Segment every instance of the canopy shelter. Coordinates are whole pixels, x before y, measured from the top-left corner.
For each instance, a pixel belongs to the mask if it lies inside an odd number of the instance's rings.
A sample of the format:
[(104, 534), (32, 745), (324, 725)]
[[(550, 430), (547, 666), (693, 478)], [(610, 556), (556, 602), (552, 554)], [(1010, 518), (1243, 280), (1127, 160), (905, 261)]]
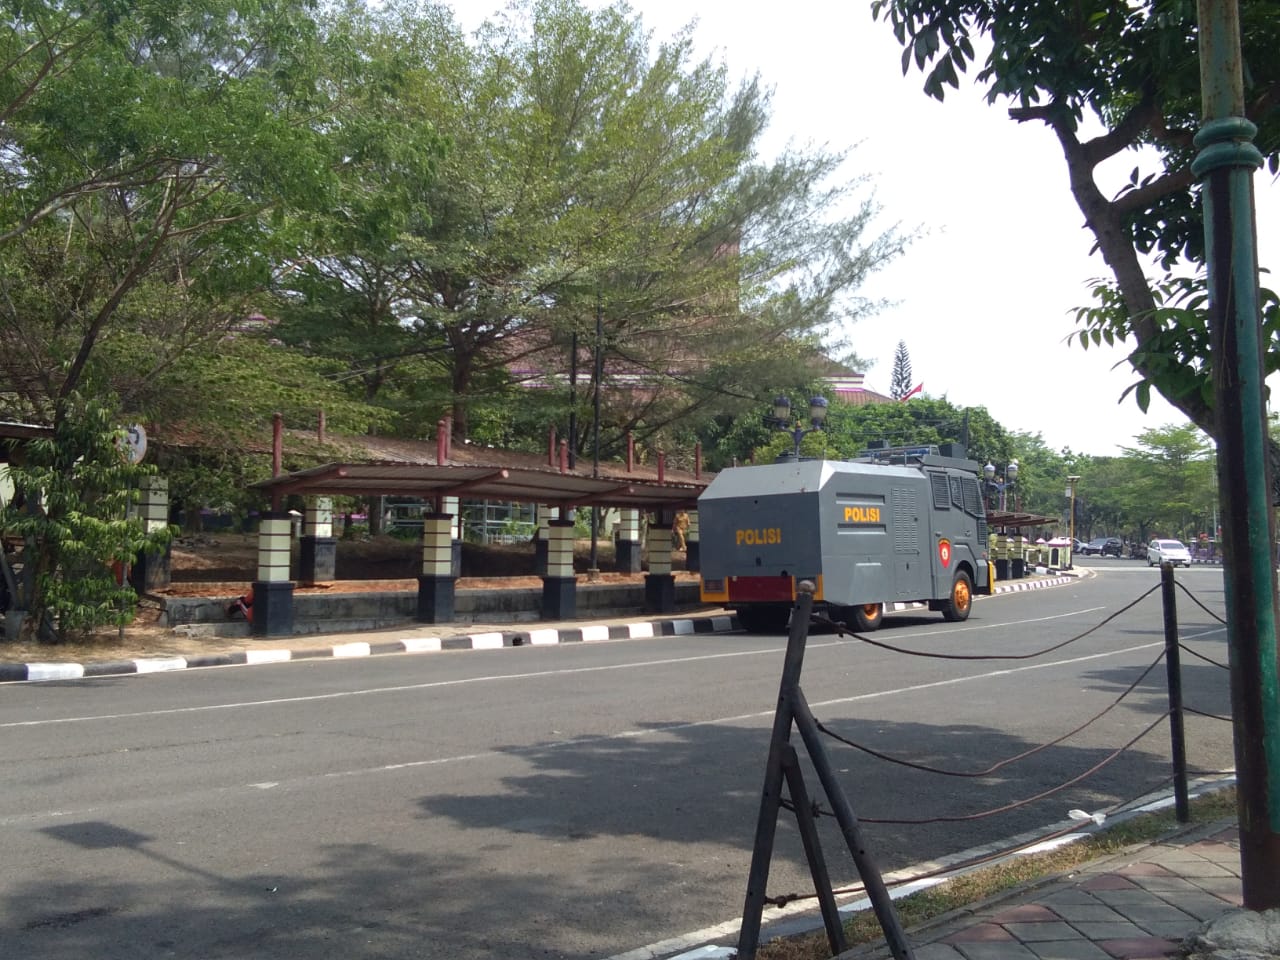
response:
[(987, 522), (990, 528), (1020, 529), (1048, 526), (1057, 524), (1061, 522), (1061, 518), (1026, 513), (994, 510), (988, 510), (986, 516)]
[(603, 506), (646, 510), (692, 508), (707, 482), (654, 480), (633, 477), (595, 476), (578, 470), (568, 471), (500, 463), (439, 464), (383, 461), (359, 463), (331, 463), (282, 475), (250, 485), (270, 495), (363, 496), (398, 496), (429, 500), (450, 497), (536, 503), (562, 507)]
[(277, 451), (288, 437), (290, 446), (308, 446), (312, 464), (325, 454), (324, 461), (283, 473), (276, 453), (277, 475), (249, 485), (271, 497), (274, 503), (285, 495), (366, 497), (387, 496), (435, 500), (438, 506), (446, 498), (535, 503), (556, 507), (598, 506), (646, 510), (691, 509), (709, 481), (698, 468), (694, 473), (667, 469), (662, 454), (656, 464), (639, 464), (630, 455), (626, 462), (579, 463), (571, 467), (566, 443), (550, 437), (547, 453), (539, 454), (502, 449), (468, 442), (454, 444), (442, 420), (435, 442), (371, 436), (310, 437), (298, 431), (280, 431), (275, 441)]
[[(576, 581), (573, 566), (573, 520), (566, 516), (570, 507), (599, 506), (659, 513), (658, 526), (650, 528), (649, 571), (645, 578), (646, 609), (665, 612), (675, 608), (675, 589), (671, 569), (670, 523), (677, 510), (696, 510), (697, 498), (709, 482), (698, 476), (667, 480), (662, 462), (655, 468), (598, 464), (586, 469), (570, 469), (563, 454), (558, 462), (551, 451), (545, 460), (531, 455), (465, 444), (452, 451), (442, 434), (432, 458), (422, 444), (374, 442), (376, 450), (363, 446), (368, 459), (326, 463), (279, 474), (250, 486), (272, 498), (272, 513), (264, 515), (263, 529), (268, 531), (259, 556), (279, 556), (278, 570), (254, 582), (255, 597), (266, 599), (272, 622), (263, 625), (264, 632), (285, 632), (293, 627), (287, 565), (287, 532), (280, 526), (279, 503), (285, 495), (298, 495), (310, 498), (390, 496), (434, 501), (435, 512), (423, 516), (423, 571), (418, 580), (418, 621), (432, 623), (452, 620), (457, 566), (451, 516), (445, 502), (451, 499), (527, 502), (561, 508), (561, 518), (552, 519), (538, 543), (544, 555), (542, 612), (544, 619), (566, 619), (574, 616)], [(303, 564), (319, 570), (318, 551), (332, 540), (327, 532), (323, 537), (303, 535)], [(639, 542), (635, 542), (633, 555), (639, 571)]]

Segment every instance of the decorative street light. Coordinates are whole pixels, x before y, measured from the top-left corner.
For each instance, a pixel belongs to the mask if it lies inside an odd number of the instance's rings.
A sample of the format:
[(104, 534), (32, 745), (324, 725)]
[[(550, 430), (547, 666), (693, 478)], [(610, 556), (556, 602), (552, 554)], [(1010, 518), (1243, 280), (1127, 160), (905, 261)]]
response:
[[(1008, 493), (1015, 485), (1019, 469), (1017, 459), (1010, 461), (1004, 472), (1004, 481), (996, 480), (997, 468), (989, 461), (983, 468), (983, 474), (988, 493), (988, 499), (992, 509), (1006, 511), (1008, 502), (1011, 498)], [(998, 507), (995, 501), (998, 493)]]
[(793, 456), (798, 461), (800, 457), (800, 450), (802, 438), (813, 432), (822, 430), (828, 411), (828, 401), (824, 397), (816, 396), (809, 399), (809, 417), (810, 427), (806, 429), (797, 421), (793, 426), (791, 401), (786, 396), (779, 396), (774, 400), (772, 415), (765, 415), (764, 420), (765, 426), (792, 434), (794, 448)]
[(1069, 475), (1067, 478), (1068, 485), (1066, 493), (1070, 501), (1069, 532), (1072, 548), (1074, 551), (1075, 539), (1075, 512), (1076, 486), (1081, 477), (1077, 475)]

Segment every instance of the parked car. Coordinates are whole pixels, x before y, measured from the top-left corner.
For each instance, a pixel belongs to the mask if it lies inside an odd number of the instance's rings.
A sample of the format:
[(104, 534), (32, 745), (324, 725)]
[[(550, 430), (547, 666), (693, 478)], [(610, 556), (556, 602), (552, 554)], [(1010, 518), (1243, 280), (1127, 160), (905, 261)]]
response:
[(1079, 539), (1072, 539), (1072, 553), (1081, 554), (1086, 552), (1088, 544), (1084, 541)]
[(1088, 542), (1080, 551), (1083, 555), (1096, 555), (1121, 557), (1122, 541), (1117, 537), (1100, 537)]
[(1166, 539), (1152, 539), (1147, 548), (1147, 560), (1149, 566), (1166, 563), (1190, 567), (1192, 562), (1190, 551), (1185, 544), (1178, 540)]

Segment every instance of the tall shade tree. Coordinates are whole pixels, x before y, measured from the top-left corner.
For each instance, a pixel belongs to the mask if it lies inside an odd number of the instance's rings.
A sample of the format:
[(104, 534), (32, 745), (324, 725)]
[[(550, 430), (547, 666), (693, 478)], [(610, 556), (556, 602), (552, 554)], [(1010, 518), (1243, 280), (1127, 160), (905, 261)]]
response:
[[(416, 404), (405, 405), (404, 428), (422, 432), (448, 405), (456, 437), (508, 442), (534, 412), (565, 412), (569, 371), (580, 370), (578, 404), (588, 403), (599, 319), (606, 445), (616, 448), (627, 430), (654, 442), (685, 424), (756, 402), (773, 384), (796, 376), (815, 354), (820, 331), (871, 306), (855, 297), (861, 280), (904, 248), (900, 236), (871, 229), (876, 211), (857, 180), (840, 182), (841, 156), (793, 153), (765, 165), (754, 155), (768, 120), (768, 94), (752, 81), (732, 89), (721, 65), (694, 59), (687, 33), (654, 45), (638, 19), (622, 4), (594, 10), (572, 0), (517, 2), (467, 40), (461, 36), (446, 8), (407, 2), (367, 11), (369, 34), (419, 64), (409, 107), (447, 136), (447, 147), (421, 199), (424, 216), (409, 224), (388, 251), (352, 250), (342, 276), (371, 276), (374, 265), (396, 285), (386, 332), (401, 342), (375, 349), (366, 335), (356, 354), (389, 357), (388, 372), (413, 366)], [(332, 351), (340, 328), (319, 308), (305, 341), (313, 350)], [(842, 220), (821, 215), (847, 198), (856, 201)], [(290, 293), (307, 309), (320, 301), (296, 284)], [(521, 382), (549, 387), (512, 402)], [(304, 342), (300, 327), (286, 327), (289, 342)]]
[[(315, 113), (314, 34), (305, 3), (220, 0), (189, 4), (121, 0), (113, 3), (22, 3), (0, 30), (0, 54), (6, 65), (0, 96), (0, 351), (5, 377), (4, 408), (58, 423), (66, 398), (81, 390), (111, 392), (112, 371), (94, 367), (97, 348), (120, 329), (151, 333), (154, 353), (139, 354), (134, 365), (145, 372), (214, 330), (224, 330), (243, 306), (231, 297), (261, 285), (267, 276), (264, 210), (285, 200), (315, 200), (328, 188), (329, 172), (307, 118)], [(222, 300), (202, 312), (191, 305)], [(158, 305), (177, 300), (172, 315)]]
[[(1083, 345), (1132, 337), (1137, 399), (1144, 408), (1153, 387), (1210, 436), (1215, 431), (1209, 383), (1210, 358), (1201, 301), (1204, 230), (1201, 205), (1191, 169), (1200, 107), (1196, 4), (1158, 0), (1124, 3), (1096, 0), (1065, 4), (1044, 0), (873, 0), (873, 16), (887, 20), (902, 47), (904, 74), (913, 64), (925, 74), (924, 92), (940, 100), (976, 59), (979, 46), (988, 51), (975, 79), (985, 87), (989, 103), (1005, 102), (1013, 121), (1044, 123), (1055, 135), (1062, 150), (1071, 191), (1115, 282), (1096, 287), (1097, 304), (1081, 311)], [(1273, 175), (1280, 168), (1280, 6), (1274, 0), (1246, 0), (1240, 7), (1247, 118), (1259, 127), (1256, 143)], [(1128, 155), (1135, 164), (1127, 186), (1109, 197), (1099, 182), (1098, 169), (1105, 162)], [(1280, 327), (1280, 314), (1272, 297), (1265, 312), (1270, 332)], [(1145, 266), (1153, 260), (1167, 275), (1157, 284), (1149, 282)], [(1271, 444), (1272, 463), (1280, 459), (1280, 447)], [(1268, 358), (1268, 371), (1277, 369), (1275, 353)]]
[[(272, 333), (305, 353), (335, 362), (343, 369), (333, 378), (355, 398), (388, 411), (390, 429), (413, 433), (423, 426), (422, 409), (439, 410), (447, 393), (436, 371), (425, 366), (422, 358), (443, 349), (442, 341), (417, 334), (406, 287), (411, 260), (405, 238), (429, 228), (432, 217), (428, 199), (447, 135), (436, 124), (449, 121), (432, 110), (425, 89), (435, 82), (422, 49), (436, 50), (442, 58), (466, 46), (446, 8), (390, 6), (372, 14), (363, 4), (352, 3), (327, 12), (320, 27), (333, 63), (324, 78), (332, 104), (325, 140), (336, 179), (334, 203), (295, 212), (295, 248), (278, 273), (271, 312), (281, 318)], [(412, 27), (389, 28), (413, 13)]]
[[(22, 525), (34, 586), (26, 598), (36, 627), (69, 622), (57, 591), (74, 580), (97, 582), (89, 553), (108, 544), (76, 531), (119, 521), (117, 496), (86, 485), (119, 472), (111, 423), (143, 416), (175, 389), (191, 411), (190, 382), (174, 376), (176, 362), (193, 350), (217, 350), (219, 339), (241, 319), (270, 276), (272, 241), (289, 206), (324, 204), (333, 193), (334, 173), (324, 146), (326, 95), (318, 78), (317, 36), (306, 0), (113, 0), (33, 1), (7, 5), (0, 37), (0, 294), (0, 414), (49, 422), (57, 437), (79, 438), (83, 460), (71, 449), (15, 469), (14, 478), (38, 516)], [(96, 605), (77, 595), (72, 623), (87, 625), (114, 602), (106, 590)]]

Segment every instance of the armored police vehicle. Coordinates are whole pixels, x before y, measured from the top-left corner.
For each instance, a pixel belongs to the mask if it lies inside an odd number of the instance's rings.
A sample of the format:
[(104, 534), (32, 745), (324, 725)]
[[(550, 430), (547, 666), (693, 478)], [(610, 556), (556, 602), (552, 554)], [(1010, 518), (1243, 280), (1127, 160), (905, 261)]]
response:
[(786, 628), (800, 580), (815, 583), (814, 607), (860, 631), (875, 630), (894, 603), (923, 602), (952, 622), (968, 618), (974, 593), (989, 594), (994, 577), (988, 558), (988, 529), (976, 462), (966, 459), (962, 445), (948, 444), (941, 447), (875, 448), (853, 461), (787, 460), (772, 464), (729, 468), (719, 473), (698, 499), (702, 600), (734, 608), (744, 629), (762, 633)]

